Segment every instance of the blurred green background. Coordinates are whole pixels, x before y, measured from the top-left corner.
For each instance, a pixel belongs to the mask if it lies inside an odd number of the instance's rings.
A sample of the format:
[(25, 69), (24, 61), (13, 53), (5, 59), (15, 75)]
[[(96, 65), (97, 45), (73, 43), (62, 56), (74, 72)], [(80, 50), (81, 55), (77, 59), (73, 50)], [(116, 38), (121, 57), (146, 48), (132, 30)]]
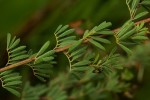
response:
[(114, 24), (112, 28), (114, 28), (121, 25), (128, 17), (128, 12), (127, 8), (125, 4), (125, 0), (8, 0), (10, 1), (5, 0), (1, 0), (0, 3), (0, 39), (2, 43), (3, 39), (4, 38), (5, 38), (7, 33), (15, 34), (16, 35), (22, 37), (25, 42), (26, 43), (30, 45), (32, 44), (32, 48), (36, 49), (48, 39), (52, 39), (50, 38), (57, 26), (61, 24), (68, 24), (72, 22), (78, 21), (82, 21), (81, 26), (86, 29), (98, 24), (103, 21), (110, 21)]
[[(125, 0), (0, 0), (0, 56), (0, 66), (2, 67), (6, 61), (5, 55), (6, 41), (6, 37), (7, 33), (10, 33), (15, 35), (21, 38), (23, 44), (27, 45), (29, 49), (33, 49), (35, 52), (40, 48), (42, 44), (48, 40), (52, 41), (51, 42), (51, 48), (54, 47), (55, 43), (55, 39), (53, 35), (53, 33), (57, 27), (58, 25), (63, 24), (63, 25), (68, 24), (72, 27), (77, 29), (76, 31), (80, 33), (82, 30), (90, 28), (96, 25), (97, 25), (103, 21), (108, 21), (112, 22), (113, 26), (110, 28), (114, 29), (122, 25), (129, 17), (129, 13), (125, 3)], [(138, 92), (138, 98), (135, 99), (137, 100), (150, 100), (146, 98), (143, 97), (148, 97), (150, 92), (148, 88), (144, 88), (144, 92), (142, 88), (141, 91)], [(146, 81), (147, 87), (150, 87), (150, 84), (147, 84), (147, 79)], [(3, 99), (0, 96), (0, 100), (6, 100), (4, 99)], [(1, 90), (0, 93), (2, 92)]]

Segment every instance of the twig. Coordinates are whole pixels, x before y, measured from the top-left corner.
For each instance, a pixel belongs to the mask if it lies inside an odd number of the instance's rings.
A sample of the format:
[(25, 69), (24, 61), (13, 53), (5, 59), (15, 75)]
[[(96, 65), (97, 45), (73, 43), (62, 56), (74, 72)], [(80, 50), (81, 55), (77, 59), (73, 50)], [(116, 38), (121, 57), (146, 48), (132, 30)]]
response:
[[(14, 68), (18, 67), (22, 65), (24, 65), (28, 63), (32, 62), (36, 59), (33, 57), (31, 58), (26, 59), (14, 64), (6, 66), (2, 68), (0, 68), (0, 72), (1, 72)], [(70, 45), (60, 48), (53, 49), (56, 51), (54, 52), (60, 52), (64, 51), (70, 47), (72, 45)], [(149, 21), (150, 23), (150, 18), (148, 18), (143, 20), (142, 20), (135, 23), (136, 25), (142, 22), (148, 23)], [(113, 32), (117, 32), (120, 28), (116, 28), (118, 29), (114, 29)]]
[(31, 62), (35, 60), (34, 56), (33, 58), (29, 58), (21, 61), (17, 63), (10, 65), (7, 66), (0, 69), (0, 72), (2, 72), (10, 69), (15, 68), (19, 66), (24, 65)]
[(69, 48), (71, 45), (68, 45), (61, 48), (57, 48), (53, 50), (55, 50), (55, 52), (60, 52), (65, 50)]

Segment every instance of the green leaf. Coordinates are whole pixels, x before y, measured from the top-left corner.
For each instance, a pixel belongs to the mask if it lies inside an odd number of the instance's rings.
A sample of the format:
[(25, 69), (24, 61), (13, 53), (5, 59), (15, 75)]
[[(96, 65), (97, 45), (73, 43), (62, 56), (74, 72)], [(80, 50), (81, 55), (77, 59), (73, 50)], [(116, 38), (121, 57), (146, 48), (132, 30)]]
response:
[(37, 67), (38, 68), (34, 69), (36, 74), (37, 72), (40, 73), (49, 74), (50, 76), (51, 71), (47, 69), (50, 69), (48, 68), (44, 68), (46, 67), (41, 68)]
[(45, 57), (48, 57), (55, 53), (55, 52), (56, 51), (52, 50), (50, 51), (49, 51), (38, 57), (37, 60)]
[(4, 87), (4, 88), (18, 97), (20, 97), (20, 92), (19, 92), (16, 90), (12, 88), (8, 87)]
[(149, 0), (145, 0), (143, 1), (139, 4), (146, 5), (150, 5), (150, 1)]
[(85, 66), (81, 66), (83, 67), (75, 67), (71, 70), (74, 71), (83, 71), (87, 70), (87, 67)]
[(7, 47), (8, 49), (10, 44), (11, 38), (11, 34), (9, 32), (7, 35)]
[(61, 42), (69, 40), (73, 40), (77, 37), (75, 36), (69, 36), (65, 38), (59, 40), (59, 42)]
[(132, 0), (126, 0), (128, 4), (131, 3)]
[(134, 23), (130, 21), (126, 23), (125, 24), (118, 33), (117, 35), (119, 38), (124, 35), (124, 34), (130, 30), (134, 27)]
[(114, 33), (113, 32), (108, 30), (103, 30), (105, 31), (96, 32), (96, 34), (100, 34), (109, 35), (113, 35)]
[(60, 35), (57, 37), (61, 38), (70, 34), (74, 32), (74, 29), (70, 29), (64, 32)]
[(99, 59), (100, 55), (98, 54), (97, 54), (93, 62), (93, 64), (97, 62)]
[(6, 79), (10, 77), (19, 76), (19, 73), (16, 73), (12, 72), (14, 73), (9, 73), (1, 77), (2, 79)]
[(89, 30), (86, 30), (84, 33), (83, 38), (87, 38), (89, 35)]
[(82, 47), (82, 48), (77, 50), (72, 53), (71, 54), (72, 57), (76, 55), (78, 55), (86, 50), (87, 47)]
[(148, 28), (147, 28), (143, 27), (145, 28), (140, 29), (140, 31), (148, 31)]
[(72, 62), (73, 61), (81, 57), (86, 53), (84, 52), (82, 53), (78, 54), (80, 55), (76, 55), (72, 58)]
[(38, 79), (44, 82), (46, 81), (43, 77), (36, 75), (35, 75)]
[(145, 35), (147, 32), (148, 31), (144, 32), (146, 31), (142, 31), (138, 33), (137, 32), (137, 36)]
[(113, 48), (112, 49), (110, 53), (109, 56), (113, 56), (117, 49), (117, 47), (115, 47)]
[(142, 12), (137, 15), (136, 15), (134, 19), (138, 19), (142, 17), (147, 15), (149, 12), (145, 11), (143, 12)]
[(130, 45), (134, 46), (138, 44), (134, 42), (129, 42), (125, 41), (127, 42), (120, 42), (120, 44), (128, 46), (132, 46)]
[(63, 26), (61, 29), (59, 25), (58, 29), (59, 27), (60, 29), (55, 33), (58, 34), (66, 30), (66, 29), (70, 26), (67, 25)]
[(35, 69), (39, 68), (41, 69), (45, 68), (43, 69), (49, 69), (51, 67), (46, 65), (47, 66), (37, 65), (32, 67)]
[(13, 58), (9, 60), (12, 61), (21, 60), (29, 57), (29, 55), (28, 55), (24, 54), (26, 55), (21, 55)]
[(6, 70), (8, 71), (1, 72), (0, 75), (1, 76), (6, 75), (12, 72), (12, 70)]
[(97, 26), (96, 26), (90, 30), (90, 33), (95, 33), (97, 31), (95, 31), (97, 28)]
[(131, 30), (125, 34), (120, 37), (120, 41), (121, 40), (127, 39), (136, 32), (136, 28), (135, 28)]
[(11, 49), (12, 49), (18, 45), (20, 41), (20, 39), (18, 39), (8, 48)]
[[(32, 69), (34, 73), (34, 77), (35, 75), (39, 80), (44, 81), (46, 81), (45, 78), (49, 78), (50, 76), (51, 71), (50, 68), (52, 67), (48, 66), (51, 64), (36, 64), (37, 65), (32, 65), (30, 66)], [(50, 57), (51, 58), (49, 59), (49, 57), (47, 57), (46, 56), (45, 60), (49, 60), (51, 59), (52, 58), (54, 57)], [(38, 62), (42, 60), (43, 62), (43, 59), (44, 58), (40, 59), (36, 62), (38, 63), (40, 63)]]
[(101, 23), (98, 27), (97, 25), (97, 29), (94, 31), (99, 31), (109, 27), (112, 25), (110, 22), (103, 21), (105, 22)]
[(146, 22), (142, 22), (139, 24), (139, 28), (142, 29), (144, 27), (145, 23)]
[(105, 51), (105, 48), (99, 43), (91, 39), (90, 38), (89, 42), (101, 49)]
[(19, 52), (15, 52), (10, 55), (11, 58), (21, 55), (26, 54), (28, 52), (26, 51), (23, 51)]
[(58, 31), (59, 30), (62, 28), (62, 25), (59, 25), (55, 31), (56, 34)]
[(69, 41), (65, 41), (59, 44), (61, 45), (58, 47), (62, 47), (74, 44), (76, 41), (74, 40), (67, 40)]
[(14, 77), (10, 77), (2, 81), (5, 83), (10, 82), (8, 81), (20, 80), (21, 80), (22, 76), (12, 76)]
[(139, 40), (147, 40), (149, 38), (145, 36), (135, 36), (133, 37), (132, 38), (132, 39)]
[(10, 43), (10, 46), (9, 47), (13, 44), (16, 39), (16, 35), (15, 38), (14, 36)]
[(141, 0), (133, 0), (131, 8), (131, 10), (135, 10), (137, 7), (140, 1)]
[(19, 88), (22, 88), (20, 87), (22, 83), (21, 79), (22, 77), (18, 74), (20, 73), (15, 73), (11, 71), (13, 70), (10, 70), (6, 71), (0, 73), (0, 78), (2, 82), (2, 87), (9, 91), (10, 92), (18, 96), (21, 94), (18, 95), (19, 92), (18, 91)]
[(68, 51), (70, 52), (79, 46), (82, 42), (82, 40), (79, 40), (75, 42), (74, 45), (71, 46)]
[(118, 45), (126, 52), (130, 55), (131, 53), (132, 55), (132, 51), (125, 46), (121, 44)]
[(21, 82), (23, 81), (18, 80), (14, 80), (16, 81), (8, 82), (2, 86), (4, 86), (5, 87), (13, 85), (11, 86), (16, 85), (23, 83)]
[(22, 46), (18, 47), (15, 49), (9, 52), (13, 53), (21, 51), (25, 49), (27, 47), (25, 46)]
[(90, 64), (90, 61), (84, 60), (79, 62), (78, 62), (72, 65), (72, 67), (79, 66), (84, 66)]
[(40, 55), (44, 53), (42, 52), (46, 52), (45, 51), (48, 47), (50, 45), (50, 41), (47, 41), (41, 48), (37, 54), (36, 57), (40, 56)]
[(38, 59), (37, 58), (34, 62), (34, 64), (39, 64), (43, 62), (44, 62), (42, 58)]
[(108, 40), (103, 38), (102, 38), (94, 36), (93, 35), (92, 39), (96, 40), (96, 41), (108, 44), (112, 43)]
[(53, 57), (45, 57), (44, 59), (43, 57), (43, 61), (47, 62), (53, 60), (55, 58)]
[[(51, 76), (46, 73), (37, 72), (34, 74), (42, 77), (49, 78)], [(40, 70), (39, 69), (39, 71), (40, 71)]]

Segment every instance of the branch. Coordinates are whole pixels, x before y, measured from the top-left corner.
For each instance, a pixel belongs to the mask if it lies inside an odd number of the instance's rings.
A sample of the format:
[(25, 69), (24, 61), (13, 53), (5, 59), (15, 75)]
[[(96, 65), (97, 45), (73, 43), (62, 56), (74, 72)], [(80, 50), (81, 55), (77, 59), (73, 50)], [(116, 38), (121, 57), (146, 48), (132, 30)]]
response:
[[(22, 65), (24, 65), (28, 63), (32, 62), (36, 59), (33, 57), (31, 58), (26, 59), (14, 64), (6, 66), (2, 68), (0, 68), (0, 72), (1, 72), (14, 68), (18, 67)], [(64, 51), (70, 47), (72, 45), (70, 45), (60, 48), (53, 49), (56, 51), (54, 52), (60, 52)], [(150, 23), (150, 18), (149, 18), (142, 20), (135, 23), (135, 25), (137, 25), (142, 22), (148, 23), (149, 21)], [(113, 32), (117, 32), (120, 28), (116, 28), (118, 29), (114, 29)], [(85, 42), (85, 41), (84, 40), (84, 42)]]
[(35, 60), (35, 58), (33, 57), (31, 58), (26, 59), (14, 64), (10, 65), (7, 66), (0, 69), (0, 73), (1, 72), (14, 68), (15, 68), (19, 66), (24, 65), (31, 62)]
[(61, 48), (57, 48), (55, 50), (54, 48), (55, 52), (60, 52), (64, 51), (70, 47), (72, 46), (70, 45), (68, 45)]

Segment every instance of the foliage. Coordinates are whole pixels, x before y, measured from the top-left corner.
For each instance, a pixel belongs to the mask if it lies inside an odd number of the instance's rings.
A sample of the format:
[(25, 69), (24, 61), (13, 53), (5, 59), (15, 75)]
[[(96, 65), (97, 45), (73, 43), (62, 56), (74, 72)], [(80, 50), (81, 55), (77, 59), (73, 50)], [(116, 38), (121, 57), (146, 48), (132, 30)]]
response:
[[(9, 34), (7, 36), (7, 45), (8, 63), (1, 69), (5, 69), (0, 72), (0, 79), (2, 83), (2, 87), (20, 98), (20, 93), (21, 93), (21, 100), (39, 100), (43, 98), (47, 100), (67, 100), (65, 99), (74, 100), (82, 100), (86, 99), (95, 100), (111, 99), (108, 97), (113, 97), (113, 93), (119, 97), (119, 93), (121, 94), (126, 93), (130, 94), (130, 88), (133, 85), (131, 81), (134, 77), (133, 73), (130, 70), (125, 64), (124, 60), (126, 60), (125, 57), (121, 56), (119, 50), (120, 48), (124, 51), (129, 55), (132, 55), (132, 50), (131, 46), (135, 46), (139, 44), (148, 39), (147, 35), (149, 32), (144, 22), (136, 23), (135, 21), (140, 18), (148, 14), (148, 11), (137, 13), (137, 10), (144, 5), (144, 7), (150, 4), (148, 0), (141, 1), (139, 0), (126, 0), (127, 5), (130, 13), (130, 19), (125, 22), (117, 31), (113, 31), (107, 28), (111, 27), (111, 23), (105, 21), (90, 30), (85, 30), (85, 31), (82, 37), (79, 37), (74, 34), (74, 29), (67, 29), (70, 27), (67, 25), (63, 26), (63, 25), (58, 26), (54, 33), (56, 40), (56, 45), (53, 49), (49, 49), (50, 41), (48, 41), (41, 47), (37, 53), (33, 53), (32, 51), (26, 51), (26, 46), (19, 46), (20, 39), (13, 37)], [(62, 51), (68, 60), (68, 67), (66, 72), (61, 71), (59, 75), (52, 78), (47, 85), (38, 85), (34, 87), (30, 86), (30, 84), (26, 83), (22, 91), (20, 92), (22, 82), (22, 77), (18, 74), (14, 68), (24, 65), (28, 66), (32, 69), (33, 73), (39, 80), (44, 81), (50, 77), (51, 73), (51, 67), (58, 62), (55, 59), (55, 54)], [(107, 37), (111, 37), (115, 38), (115, 45), (111, 46), (113, 42), (113, 40)], [(139, 81), (142, 77), (141, 72), (138, 77)], [(108, 50), (107, 46), (105, 45), (109, 45), (112, 50)], [(129, 98), (131, 96), (126, 96)]]
[(23, 78), (19, 75), (20, 74), (12, 71), (13, 70), (10, 70), (2, 72), (0, 74), (0, 79), (2, 83), (2, 87), (9, 91), (10, 92), (16, 95), (16, 96), (20, 96), (19, 88), (20, 89), (21, 89), (22, 79)]

